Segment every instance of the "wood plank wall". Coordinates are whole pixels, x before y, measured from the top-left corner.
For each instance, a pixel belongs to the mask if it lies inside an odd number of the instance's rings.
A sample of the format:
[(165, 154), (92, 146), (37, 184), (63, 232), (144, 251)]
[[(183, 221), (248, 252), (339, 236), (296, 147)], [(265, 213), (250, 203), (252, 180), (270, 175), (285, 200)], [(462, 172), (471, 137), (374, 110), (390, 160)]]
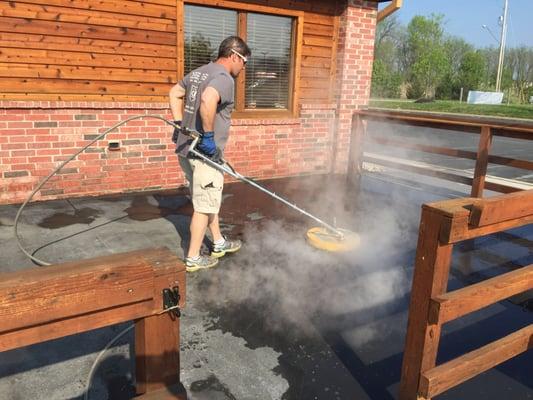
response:
[(300, 103), (329, 103), (332, 99), (335, 80), (338, 36), (338, 18), (333, 15), (305, 12), (304, 17), (304, 24), (301, 67), (300, 98)]
[(176, 0), (115, 1), (107, 0), (24, 0), (20, 1), (0, 1), (0, 99), (47, 100), (159, 101), (166, 101), (170, 83), (176, 81)]
[[(149, 101), (167, 101), (167, 94), (171, 84), (177, 80), (176, 41), (176, 0), (113, 1), (109, 0), (38, 0), (0, 1), (0, 99), (13, 100), (56, 100)], [(331, 101), (334, 80), (337, 39), (338, 34), (337, 1), (269, 0), (255, 0), (246, 3), (304, 11), (304, 24), (301, 67), (300, 103), (325, 103)]]

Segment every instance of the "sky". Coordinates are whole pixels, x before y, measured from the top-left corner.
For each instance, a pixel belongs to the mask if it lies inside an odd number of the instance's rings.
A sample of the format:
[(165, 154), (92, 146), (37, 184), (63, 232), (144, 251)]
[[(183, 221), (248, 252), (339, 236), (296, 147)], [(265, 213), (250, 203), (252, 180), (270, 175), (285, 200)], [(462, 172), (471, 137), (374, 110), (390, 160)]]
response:
[[(415, 15), (428, 16), (432, 13), (443, 14), (446, 33), (461, 37), (476, 47), (499, 46), (499, 41), (501, 29), (498, 23), (499, 16), (503, 14), (504, 0), (403, 0), (402, 8), (395, 13), (402, 24), (406, 26)], [(533, 46), (533, 0), (509, 0), (508, 17), (508, 27), (506, 43), (506, 47)], [(487, 30), (481, 27), (486, 24), (495, 37), (494, 39)], [(389, 4), (386, 2), (381, 4), (380, 9)]]

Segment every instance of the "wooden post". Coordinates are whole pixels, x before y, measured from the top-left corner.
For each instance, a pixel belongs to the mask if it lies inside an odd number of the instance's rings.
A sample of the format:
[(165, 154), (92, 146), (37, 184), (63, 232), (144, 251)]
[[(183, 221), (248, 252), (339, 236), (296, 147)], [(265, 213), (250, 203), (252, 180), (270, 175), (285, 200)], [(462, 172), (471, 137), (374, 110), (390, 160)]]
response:
[[(181, 398), (178, 394), (167, 396), (167, 388), (174, 387), (179, 384), (179, 349), (180, 345), (179, 336), (179, 322), (176, 316), (170, 312), (149, 315), (135, 322), (135, 348), (136, 370), (136, 394), (147, 394), (143, 399), (151, 399), (150, 395), (160, 398)], [(159, 267), (154, 277), (154, 296), (155, 308), (162, 311), (164, 309), (162, 288), (172, 288), (179, 292), (179, 306), (184, 307), (185, 291), (185, 270), (177, 276), (174, 268), (168, 263), (164, 257), (153, 256), (148, 259), (150, 263)]]
[(440, 244), (439, 238), (443, 221), (446, 217), (423, 205), (411, 295), (406, 341), (402, 366), (402, 375), (400, 389), (400, 400), (417, 400), (419, 380), (420, 373), (435, 367), (437, 353), (440, 337), (441, 326), (437, 324), (431, 324), (427, 321), (431, 298), (446, 293), (453, 244)]
[(483, 192), (485, 184), (485, 179), (487, 170), (489, 154), (492, 142), (492, 134), (490, 126), (482, 126), (481, 131), (476, 162), (474, 175), (472, 183), (471, 197), (483, 197)]
[(135, 348), (136, 370), (136, 390), (137, 394), (150, 393), (174, 385), (179, 382), (179, 323), (168, 313), (151, 316), (136, 321), (135, 326)]

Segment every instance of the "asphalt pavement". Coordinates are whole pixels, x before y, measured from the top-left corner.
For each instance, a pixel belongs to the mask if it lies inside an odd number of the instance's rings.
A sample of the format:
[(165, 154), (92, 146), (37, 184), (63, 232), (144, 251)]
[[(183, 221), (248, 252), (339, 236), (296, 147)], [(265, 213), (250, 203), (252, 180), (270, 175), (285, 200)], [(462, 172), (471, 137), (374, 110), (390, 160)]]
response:
[[(187, 275), (187, 303), (181, 318), (181, 378), (190, 399), (395, 399), (398, 388), (421, 203), (466, 195), (469, 191), (465, 185), (391, 177), (387, 172), (366, 172), (362, 182), (363, 191), (358, 198), (345, 198), (345, 181), (343, 176), (316, 176), (271, 180), (261, 183), (327, 221), (359, 233), (362, 246), (351, 254), (330, 254), (308, 247), (304, 235), (314, 223), (251, 187), (238, 183), (227, 185), (221, 214), (222, 228), (227, 235), (244, 240), (241, 252), (224, 258), (216, 268)], [(24, 248), (42, 260), (55, 263), (164, 245), (181, 257), (187, 245), (191, 208), (186, 187), (170, 192), (73, 199), (33, 203), (24, 211), (19, 228)], [(134, 394), (133, 335), (131, 331), (110, 348), (98, 364), (92, 382), (87, 377), (101, 349), (130, 324), (124, 324), (0, 353), (0, 400), (59, 399), (123, 400)], [(454, 253), (449, 288), (457, 288), (533, 262), (531, 226), (478, 240), (473, 246), (459, 246)], [(533, 321), (528, 297), (504, 301), (444, 326), (439, 363), (482, 345)], [(437, 399), (533, 399), (532, 353), (525, 353), (441, 395)], [(0, 206), (1, 273), (36, 267), (20, 250), (13, 235), (13, 223), (18, 205)]]

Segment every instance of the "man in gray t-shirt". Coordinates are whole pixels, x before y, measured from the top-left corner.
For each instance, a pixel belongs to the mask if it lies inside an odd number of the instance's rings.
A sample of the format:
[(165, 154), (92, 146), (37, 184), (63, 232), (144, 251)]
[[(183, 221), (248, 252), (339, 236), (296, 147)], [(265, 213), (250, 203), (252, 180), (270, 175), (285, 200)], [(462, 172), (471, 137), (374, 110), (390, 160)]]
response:
[[(178, 84), (186, 89), (187, 94), (185, 98), (182, 126), (201, 132), (204, 131), (203, 124), (200, 112), (201, 100), (201, 95), (207, 87), (215, 89), (220, 98), (218, 103), (214, 120), (214, 137), (216, 146), (223, 150), (228, 138), (231, 121), (231, 116), (234, 106), (234, 80), (227, 70), (221, 65), (215, 62), (211, 62), (208, 64), (200, 67), (186, 75)], [(187, 135), (179, 134), (177, 142), (177, 153), (182, 156), (186, 157), (191, 140)]]
[[(231, 35), (220, 44), (217, 60), (193, 70), (170, 90), (170, 105), (175, 124), (200, 132), (203, 136), (195, 148), (215, 161), (221, 158), (229, 135), (230, 119), (234, 104), (234, 80), (244, 68), (251, 51), (241, 38)], [(218, 258), (226, 254), (238, 251), (241, 246), (240, 240), (229, 240), (221, 235), (218, 215), (221, 203), (223, 183), (223, 173), (188, 153), (191, 139), (176, 129), (173, 138), (175, 140), (179, 161), (189, 183), (194, 211), (190, 225), (191, 239), (185, 260), (187, 271), (192, 272), (200, 269), (214, 267), (218, 262)], [(214, 244), (210, 255), (200, 255), (200, 249), (208, 226), (211, 231)]]

